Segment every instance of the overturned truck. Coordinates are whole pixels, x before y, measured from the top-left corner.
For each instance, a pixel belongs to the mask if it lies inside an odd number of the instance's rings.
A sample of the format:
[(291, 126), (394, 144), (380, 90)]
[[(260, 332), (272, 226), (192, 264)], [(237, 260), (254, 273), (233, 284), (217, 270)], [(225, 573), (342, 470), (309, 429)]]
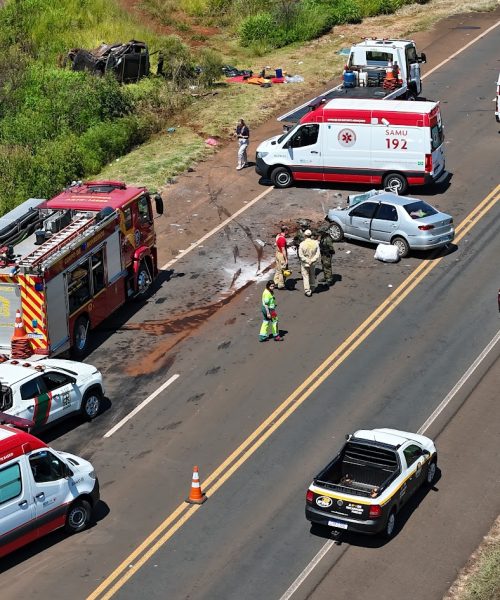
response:
[(86, 70), (98, 76), (102, 76), (108, 72), (112, 72), (120, 82), (125, 83), (135, 82), (145, 76), (149, 75), (150, 69), (150, 57), (147, 45), (143, 42), (132, 40), (125, 43), (118, 43), (110, 45), (104, 43), (94, 50), (87, 50), (79, 48), (71, 49), (66, 56), (72, 70), (79, 71)]

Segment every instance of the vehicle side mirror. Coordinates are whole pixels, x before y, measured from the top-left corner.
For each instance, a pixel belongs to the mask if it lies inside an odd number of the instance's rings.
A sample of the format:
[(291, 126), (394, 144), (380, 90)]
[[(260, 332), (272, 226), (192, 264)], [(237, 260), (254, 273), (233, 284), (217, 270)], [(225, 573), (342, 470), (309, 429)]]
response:
[(418, 62), (421, 63), (426, 63), (426, 54), (422, 52), (420, 55), (417, 55)]
[(155, 204), (155, 208), (158, 215), (163, 215), (164, 211), (164, 207), (163, 200), (160, 194), (155, 194), (154, 198)]

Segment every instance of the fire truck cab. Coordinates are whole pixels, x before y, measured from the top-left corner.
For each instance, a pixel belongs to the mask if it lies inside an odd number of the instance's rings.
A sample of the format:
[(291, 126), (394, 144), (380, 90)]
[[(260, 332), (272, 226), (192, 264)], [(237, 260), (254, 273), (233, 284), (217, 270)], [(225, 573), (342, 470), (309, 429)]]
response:
[[(156, 243), (151, 194), (143, 187), (130, 187), (115, 181), (77, 182), (50, 200), (30, 199), (0, 219), (0, 351), (8, 355), (17, 311), (21, 313), (23, 326), (33, 354), (53, 356), (70, 349), (78, 358), (87, 351), (90, 331), (130, 298), (143, 297), (147, 294), (158, 272)], [(160, 195), (155, 195), (156, 213), (163, 214), (163, 202)]]

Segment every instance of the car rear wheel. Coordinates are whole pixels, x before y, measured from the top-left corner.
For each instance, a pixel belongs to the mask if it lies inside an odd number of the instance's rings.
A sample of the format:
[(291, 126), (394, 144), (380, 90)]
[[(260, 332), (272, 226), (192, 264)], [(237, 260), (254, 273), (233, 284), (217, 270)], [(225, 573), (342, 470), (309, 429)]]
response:
[(92, 511), (90, 503), (85, 500), (76, 500), (70, 507), (67, 514), (65, 528), (70, 533), (77, 533), (86, 528), (89, 524), (91, 519)]
[(408, 243), (404, 238), (400, 237), (397, 237), (392, 240), (391, 244), (397, 247), (397, 248), (400, 258), (404, 258), (407, 257), (410, 251), (410, 247)]
[(434, 459), (430, 462), (427, 472), (426, 478), (426, 482), (428, 486), (432, 486), (436, 475), (437, 469), (437, 461), (438, 460)]
[(386, 524), (384, 530), (384, 537), (389, 538), (393, 537), (394, 533), (395, 533), (397, 521), (396, 516), (396, 510), (394, 507), (390, 513), (386, 522)]
[(73, 340), (72, 353), (75, 358), (82, 358), (86, 353), (88, 348), (90, 324), (88, 317), (82, 315), (75, 322), (73, 333)]
[(342, 241), (344, 237), (344, 233), (341, 227), (341, 226), (336, 223), (332, 223), (329, 229), (329, 233), (331, 237), (334, 242), (338, 242)]
[(271, 179), (275, 187), (283, 189), (289, 187), (292, 183), (292, 177), (291, 173), (287, 168), (283, 167), (278, 167), (272, 171)]
[(408, 188), (408, 183), (405, 176), (399, 173), (390, 173), (384, 177), (383, 184), (384, 188), (388, 189), (400, 195), (404, 195)]
[(85, 419), (90, 420), (94, 419), (99, 413), (101, 409), (102, 397), (102, 393), (100, 389), (96, 388), (92, 388), (85, 393), (82, 400), (81, 409), (80, 409), (82, 414)]

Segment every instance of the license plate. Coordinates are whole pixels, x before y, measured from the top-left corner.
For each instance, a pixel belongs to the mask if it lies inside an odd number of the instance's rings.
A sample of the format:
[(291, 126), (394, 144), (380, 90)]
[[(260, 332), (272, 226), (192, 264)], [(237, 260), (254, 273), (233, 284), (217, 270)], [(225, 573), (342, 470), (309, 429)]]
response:
[(329, 520), (328, 522), (328, 526), (340, 529), (346, 529), (348, 528), (348, 524), (346, 523), (334, 520)]

